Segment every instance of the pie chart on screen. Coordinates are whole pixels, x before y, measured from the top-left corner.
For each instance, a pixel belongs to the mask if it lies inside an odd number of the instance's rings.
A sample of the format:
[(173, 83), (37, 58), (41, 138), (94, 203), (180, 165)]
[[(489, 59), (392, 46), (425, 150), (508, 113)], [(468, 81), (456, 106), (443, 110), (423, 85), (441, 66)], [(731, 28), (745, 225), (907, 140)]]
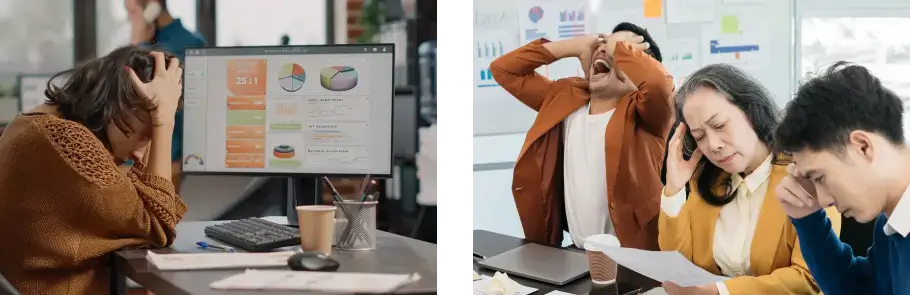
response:
[(288, 92), (295, 92), (301, 89), (304, 84), (306, 77), (305, 70), (299, 65), (295, 63), (287, 63), (280, 68), (278, 72), (278, 78), (280, 87), (284, 90)]
[(353, 67), (347, 66), (334, 66), (323, 68), (320, 73), (320, 83), (324, 89), (332, 91), (346, 91), (355, 87), (358, 82), (358, 73)]

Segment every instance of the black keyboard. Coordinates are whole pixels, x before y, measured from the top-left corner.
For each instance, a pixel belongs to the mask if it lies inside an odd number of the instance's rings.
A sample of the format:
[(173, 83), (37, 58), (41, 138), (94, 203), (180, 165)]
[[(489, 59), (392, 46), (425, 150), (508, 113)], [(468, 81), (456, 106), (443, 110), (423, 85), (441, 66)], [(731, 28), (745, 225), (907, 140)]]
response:
[(217, 239), (241, 249), (252, 252), (266, 252), (278, 248), (290, 246), (300, 245), (301, 241), (298, 229), (293, 228), (268, 221), (258, 218), (248, 218), (215, 225), (207, 226), (204, 231), (206, 236)]

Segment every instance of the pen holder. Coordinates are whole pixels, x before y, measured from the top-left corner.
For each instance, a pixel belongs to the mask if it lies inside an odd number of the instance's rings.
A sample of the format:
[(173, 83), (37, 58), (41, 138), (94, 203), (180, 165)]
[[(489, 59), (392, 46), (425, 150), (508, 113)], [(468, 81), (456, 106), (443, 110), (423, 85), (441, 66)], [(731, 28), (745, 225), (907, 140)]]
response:
[(371, 250), (376, 248), (376, 210), (377, 202), (334, 202), (335, 206), (340, 210), (347, 220), (347, 224), (342, 231), (335, 247), (340, 250)]

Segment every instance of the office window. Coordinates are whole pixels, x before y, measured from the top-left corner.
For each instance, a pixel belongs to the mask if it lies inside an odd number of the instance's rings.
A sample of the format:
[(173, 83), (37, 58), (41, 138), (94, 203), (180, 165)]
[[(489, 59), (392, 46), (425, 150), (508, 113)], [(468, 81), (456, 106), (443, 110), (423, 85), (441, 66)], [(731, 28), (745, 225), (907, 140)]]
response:
[(0, 0), (0, 125), (4, 124), (14, 117), (18, 109), (17, 100), (14, 96), (16, 78), (21, 73), (53, 73), (72, 67), (73, 63), (73, 12), (72, 1), (46, 0)]
[(910, 140), (910, 79), (906, 79), (906, 73), (910, 72), (910, 39), (894, 37), (904, 35), (906, 28), (910, 28), (910, 18), (898, 17), (805, 17), (801, 23), (800, 74), (799, 79), (803, 79), (840, 60), (849, 61), (866, 67), (881, 80), (883, 84), (903, 98), (905, 109), (903, 117), (905, 138)]
[(253, 1), (245, 0), (218, 0), (216, 8), (216, 34), (217, 46), (253, 46), (276, 45), (281, 44), (282, 35), (289, 35), (290, 45), (303, 45), (324, 44), (326, 39), (326, 0), (310, 0), (306, 1), (290, 0)]
[[(131, 27), (124, 4), (124, 0), (98, 0), (96, 3), (96, 23), (97, 31), (96, 40), (97, 56), (103, 56), (119, 47), (129, 44), (131, 36)], [(196, 25), (196, 0), (168, 0), (167, 5), (169, 13), (176, 19), (180, 19), (184, 26), (191, 31), (195, 31)]]
[(866, 67), (881, 80), (886, 86), (906, 100), (910, 100), (910, 79), (906, 78), (910, 68), (910, 39), (898, 37), (906, 35), (906, 29), (910, 27), (910, 18), (892, 17), (806, 17), (801, 20), (800, 74), (797, 78), (801, 80), (816, 73), (837, 61), (843, 60), (852, 62)]

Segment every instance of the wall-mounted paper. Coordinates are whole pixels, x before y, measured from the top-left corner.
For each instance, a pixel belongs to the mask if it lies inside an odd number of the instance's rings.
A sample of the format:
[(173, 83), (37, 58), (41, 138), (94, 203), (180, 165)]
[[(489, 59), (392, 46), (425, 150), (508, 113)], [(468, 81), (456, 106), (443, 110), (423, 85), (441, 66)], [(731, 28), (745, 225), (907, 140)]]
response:
[(739, 29), (739, 21), (737, 16), (733, 15), (725, 15), (721, 17), (721, 29), (722, 33), (727, 34), (738, 34), (740, 30)]
[(662, 5), (663, 0), (643, 0), (644, 8), (644, 18), (658, 18), (662, 17), (663, 8)]
[(662, 47), (663, 53), (663, 63), (669, 73), (673, 76), (674, 84), (679, 88), (686, 78), (701, 67), (699, 55), (699, 39), (671, 39)]
[[(541, 38), (546, 38), (552, 41), (563, 40), (589, 34), (591, 26), (588, 15), (587, 1), (581, 0), (564, 0), (558, 1), (536, 0), (520, 1), (518, 6), (519, 28), (522, 42), (529, 42)], [(537, 72), (552, 79), (583, 76), (583, 70), (577, 61), (571, 61), (567, 59), (548, 66), (541, 67)]]
[(744, 17), (738, 16), (738, 33), (725, 33), (726, 29), (724, 24), (715, 24), (705, 26), (702, 37), (703, 64), (724, 63), (732, 64), (745, 70), (760, 70), (769, 64), (771, 57), (770, 50), (771, 36), (765, 23), (758, 17)]
[(709, 22), (714, 21), (716, 12), (716, 5), (715, 0), (667, 0), (666, 6), (667, 8), (667, 23), (686, 23)]

